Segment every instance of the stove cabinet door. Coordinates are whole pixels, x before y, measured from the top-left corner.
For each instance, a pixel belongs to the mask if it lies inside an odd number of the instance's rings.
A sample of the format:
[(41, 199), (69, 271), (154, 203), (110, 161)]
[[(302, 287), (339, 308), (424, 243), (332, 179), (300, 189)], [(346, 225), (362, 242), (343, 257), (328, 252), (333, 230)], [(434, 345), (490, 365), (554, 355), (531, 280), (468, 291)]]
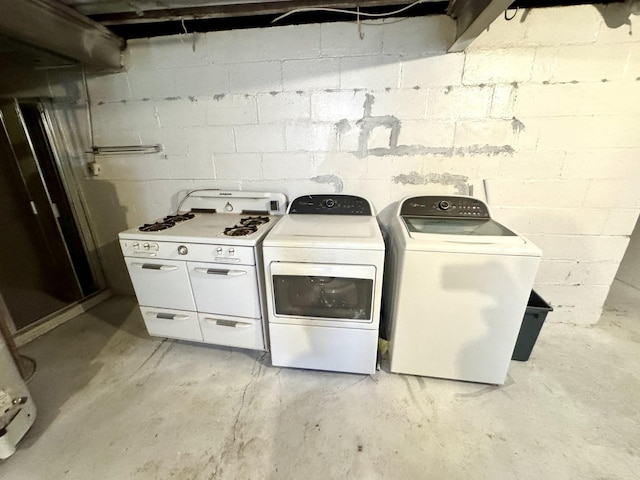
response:
[(189, 274), (194, 294), (197, 311), (201, 312), (239, 317), (261, 318), (261, 312), (259, 296), (259, 290), (255, 266), (203, 263), (196, 263), (188, 262)]
[(195, 311), (195, 306), (190, 286), (186, 263), (181, 261), (143, 259), (126, 257), (125, 260), (139, 304), (143, 306), (157, 307)]
[(154, 336), (202, 342), (203, 338), (197, 315), (194, 311), (184, 311), (161, 308), (140, 307), (140, 308), (145, 325), (150, 335)]

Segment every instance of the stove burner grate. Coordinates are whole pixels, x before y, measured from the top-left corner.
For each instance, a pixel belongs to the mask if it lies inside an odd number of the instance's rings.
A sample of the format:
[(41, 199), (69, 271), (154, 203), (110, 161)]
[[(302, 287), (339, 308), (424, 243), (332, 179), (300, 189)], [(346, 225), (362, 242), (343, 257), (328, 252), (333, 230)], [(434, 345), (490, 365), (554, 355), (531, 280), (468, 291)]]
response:
[(233, 227), (225, 228), (224, 235), (231, 236), (246, 236), (250, 235), (256, 231), (258, 227), (252, 226), (246, 226), (241, 225)]
[(158, 221), (150, 224), (145, 224), (139, 227), (139, 231), (148, 232), (152, 232), (164, 230), (172, 227), (178, 223), (188, 220), (195, 217), (194, 213), (186, 212), (188, 213), (181, 214), (169, 215)]
[(249, 216), (251, 217), (241, 218), (239, 224), (241, 225), (251, 227), (251, 226), (255, 226), (257, 227), (264, 224), (269, 222), (270, 221), (269, 217), (265, 216), (257, 216), (253, 217)]

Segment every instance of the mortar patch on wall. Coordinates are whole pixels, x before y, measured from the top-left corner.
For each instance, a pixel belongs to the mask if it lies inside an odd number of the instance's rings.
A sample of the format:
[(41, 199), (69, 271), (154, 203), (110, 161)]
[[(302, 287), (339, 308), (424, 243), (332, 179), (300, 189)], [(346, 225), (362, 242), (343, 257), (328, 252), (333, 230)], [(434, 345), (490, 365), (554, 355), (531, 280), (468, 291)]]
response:
[(425, 174), (421, 174), (415, 171), (412, 171), (407, 174), (402, 174), (392, 177), (392, 181), (397, 184), (410, 185), (415, 185), (438, 184), (446, 186), (453, 186), (459, 194), (468, 195), (469, 193), (469, 188), (467, 182), (469, 177), (462, 175), (447, 173), (440, 174), (436, 173)]
[[(451, 157), (455, 155), (461, 156), (470, 155), (488, 155), (493, 156), (503, 154), (513, 155), (515, 149), (510, 145), (472, 145), (463, 147), (443, 146), (408, 145), (398, 145), (402, 126), (401, 121), (393, 115), (371, 116), (372, 106), (375, 102), (375, 97), (370, 94), (366, 94), (363, 106), (363, 117), (355, 122), (360, 129), (358, 144), (358, 150), (352, 153), (359, 158), (365, 158), (369, 156), (408, 156), (427, 155)], [(372, 132), (377, 128), (389, 130), (388, 147), (369, 148)], [(350, 130), (350, 126), (345, 118), (335, 124), (336, 131), (339, 135)], [(513, 130), (516, 135), (525, 130), (525, 124), (514, 117), (512, 123)]]
[(310, 178), (310, 180), (316, 183), (323, 184), (333, 184), (335, 193), (339, 193), (343, 192), (344, 188), (344, 184), (341, 178), (335, 175), (329, 174), (321, 175)]

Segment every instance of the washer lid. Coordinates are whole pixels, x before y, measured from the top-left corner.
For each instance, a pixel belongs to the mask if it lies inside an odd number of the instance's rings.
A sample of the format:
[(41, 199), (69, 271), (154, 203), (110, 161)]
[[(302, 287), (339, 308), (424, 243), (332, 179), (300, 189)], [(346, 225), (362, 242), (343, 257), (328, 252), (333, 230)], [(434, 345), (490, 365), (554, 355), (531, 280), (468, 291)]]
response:
[[(412, 238), (420, 238), (420, 234), (427, 234), (488, 237), (513, 237), (518, 238), (517, 234), (507, 228), (494, 220), (487, 218), (478, 219), (466, 218), (462, 219), (423, 217), (402, 216), (404, 222)], [(485, 241), (489, 239), (484, 238)]]

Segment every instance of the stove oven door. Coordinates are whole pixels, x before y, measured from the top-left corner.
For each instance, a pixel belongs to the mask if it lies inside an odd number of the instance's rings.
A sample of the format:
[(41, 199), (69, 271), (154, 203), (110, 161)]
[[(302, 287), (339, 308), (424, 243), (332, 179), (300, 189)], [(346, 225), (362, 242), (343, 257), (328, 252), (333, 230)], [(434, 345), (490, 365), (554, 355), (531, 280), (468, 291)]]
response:
[(280, 323), (289, 323), (312, 324), (330, 326), (341, 326), (371, 324), (373, 320), (374, 288), (376, 272), (376, 267), (367, 265), (340, 265), (293, 263), (280, 262), (271, 264), (270, 268), (273, 302), (271, 306), (274, 321)]
[(236, 317), (261, 318), (261, 313), (256, 266), (209, 263), (200, 263), (188, 262), (191, 282), (198, 312), (202, 312)]
[(139, 304), (144, 306), (194, 311), (195, 305), (190, 285), (186, 263), (181, 261), (161, 260), (125, 257), (125, 261), (130, 275)]

